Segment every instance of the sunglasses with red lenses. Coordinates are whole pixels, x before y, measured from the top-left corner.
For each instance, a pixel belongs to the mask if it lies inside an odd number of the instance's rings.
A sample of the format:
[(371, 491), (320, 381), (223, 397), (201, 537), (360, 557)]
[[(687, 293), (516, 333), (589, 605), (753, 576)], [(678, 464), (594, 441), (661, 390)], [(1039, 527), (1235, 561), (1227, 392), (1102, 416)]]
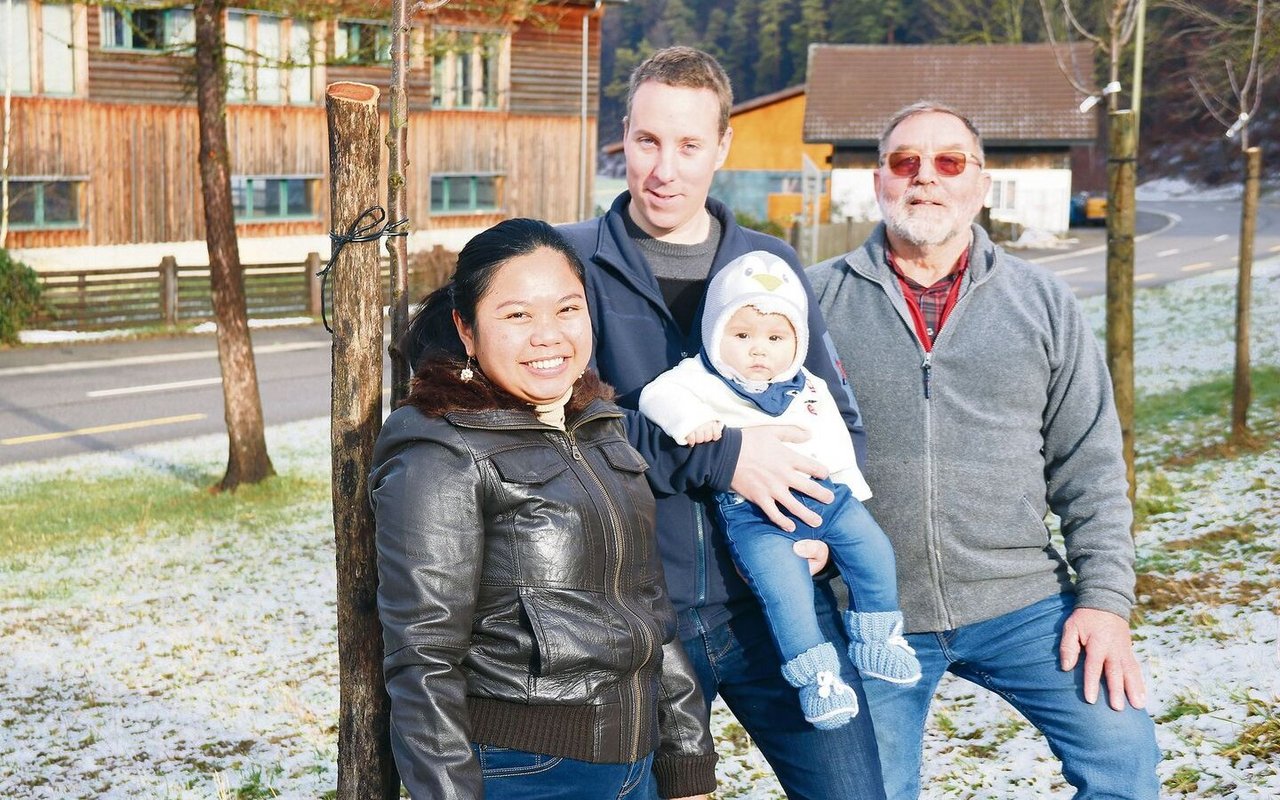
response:
[[(981, 168), (981, 163), (977, 156), (961, 151), (944, 151), (931, 154), (934, 172), (947, 177), (956, 177), (964, 172), (971, 157), (976, 165)], [(887, 154), (885, 163), (893, 175), (906, 178), (914, 177), (919, 173), (925, 154), (916, 151), (902, 150)]]

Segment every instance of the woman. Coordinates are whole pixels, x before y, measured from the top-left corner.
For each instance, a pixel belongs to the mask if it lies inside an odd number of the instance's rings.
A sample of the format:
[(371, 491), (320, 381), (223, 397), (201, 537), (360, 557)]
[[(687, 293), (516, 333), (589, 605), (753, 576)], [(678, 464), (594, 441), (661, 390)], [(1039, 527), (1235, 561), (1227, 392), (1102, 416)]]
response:
[(556, 230), (542, 222), (520, 219), (503, 222), (473, 238), (460, 254), (452, 283), (428, 297), (411, 327), (412, 350), (421, 354), (406, 402), (386, 420), (375, 449), (370, 488), (377, 525), (379, 573), (378, 606), (384, 632), (386, 684), (391, 699), (393, 752), (403, 781), (413, 798), (570, 798), (574, 800), (698, 796), (713, 789), (715, 757), (696, 681), (678, 640), (653, 537), (653, 504), (642, 459), (628, 444), (609, 389), (587, 370), (592, 340), (581, 264)]

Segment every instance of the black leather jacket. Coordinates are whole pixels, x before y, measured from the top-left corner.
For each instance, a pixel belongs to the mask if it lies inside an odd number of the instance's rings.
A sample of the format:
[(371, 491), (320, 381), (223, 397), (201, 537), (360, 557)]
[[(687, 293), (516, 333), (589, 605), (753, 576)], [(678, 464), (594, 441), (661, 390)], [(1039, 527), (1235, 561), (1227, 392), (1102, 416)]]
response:
[[(469, 743), (476, 742), (598, 762), (630, 762), (656, 750), (655, 769), (663, 796), (680, 796), (713, 790), (715, 756), (696, 679), (678, 640), (653, 536), (653, 501), (642, 458), (627, 442), (616, 406), (598, 397), (568, 409), (565, 432), (540, 422), (527, 407), (447, 410), (435, 417), (412, 405), (397, 409), (386, 421), (376, 444), (370, 490), (376, 519), (379, 574), (378, 605), (384, 633), (384, 672), (392, 706), (392, 745), (400, 775), (412, 798), (483, 798), (481, 772)], [(575, 389), (575, 399), (601, 385), (590, 376)]]

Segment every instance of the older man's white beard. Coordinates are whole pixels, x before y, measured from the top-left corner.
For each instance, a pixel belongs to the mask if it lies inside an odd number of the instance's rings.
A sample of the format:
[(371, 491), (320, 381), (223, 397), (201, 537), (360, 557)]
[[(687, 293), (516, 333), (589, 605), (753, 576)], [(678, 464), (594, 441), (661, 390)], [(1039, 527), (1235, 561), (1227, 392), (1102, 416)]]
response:
[(914, 246), (940, 246), (969, 228), (966, 224), (961, 223), (953, 209), (947, 209), (945, 215), (912, 215), (904, 202), (892, 209), (885, 216), (887, 227), (899, 238)]

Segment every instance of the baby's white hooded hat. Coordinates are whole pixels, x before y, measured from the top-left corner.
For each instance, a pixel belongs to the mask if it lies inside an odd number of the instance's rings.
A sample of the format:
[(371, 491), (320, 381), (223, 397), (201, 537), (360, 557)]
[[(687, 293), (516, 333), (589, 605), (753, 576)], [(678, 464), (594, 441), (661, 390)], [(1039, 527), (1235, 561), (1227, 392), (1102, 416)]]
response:
[[(757, 250), (736, 258), (720, 270), (709, 282), (702, 319), (702, 338), (704, 351), (715, 369), (753, 393), (764, 391), (769, 384), (790, 381), (798, 372), (808, 352), (807, 295), (798, 275), (782, 258), (763, 250)], [(762, 313), (775, 313), (784, 315), (792, 325), (796, 336), (796, 353), (791, 365), (767, 383), (746, 378), (724, 362), (720, 354), (720, 342), (729, 319), (741, 308), (750, 305)]]

